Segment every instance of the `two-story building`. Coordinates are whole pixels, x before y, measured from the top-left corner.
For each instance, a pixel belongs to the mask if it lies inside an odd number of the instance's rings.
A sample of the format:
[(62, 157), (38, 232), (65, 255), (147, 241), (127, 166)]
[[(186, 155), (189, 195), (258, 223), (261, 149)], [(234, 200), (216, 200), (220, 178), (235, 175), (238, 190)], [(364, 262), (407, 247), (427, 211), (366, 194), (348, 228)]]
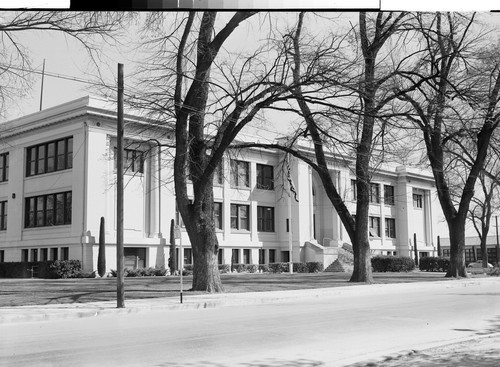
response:
[[(0, 261), (39, 261), (59, 259), (79, 259), (86, 271), (96, 270), (97, 266), (99, 223), (101, 216), (105, 218), (107, 269), (116, 269), (116, 104), (89, 97), (85, 97), (1, 124), (0, 161)], [(262, 264), (289, 260), (291, 243), (293, 261), (321, 261), (326, 268), (335, 258), (336, 249), (350, 240), (316, 173), (303, 161), (291, 158), (287, 165), (296, 195), (288, 196), (288, 180), (282, 180), (283, 154), (275, 150), (247, 149), (239, 152), (229, 152), (214, 179), (215, 222), (220, 245), (219, 262)], [(172, 218), (180, 226), (185, 264), (192, 261), (189, 242), (176, 209), (173, 181), (172, 149), (164, 146), (173, 143), (173, 133), (170, 127), (159, 127), (146, 118), (125, 113), (124, 231), (125, 267), (162, 266), (169, 255), (167, 244)], [(378, 168), (371, 183), (370, 236), (373, 253), (411, 256), (414, 236), (422, 256), (437, 254), (434, 231), (440, 211), (432, 178), (428, 173), (400, 166)], [(331, 154), (329, 158), (331, 174), (339, 191), (354, 215), (356, 195), (353, 162)], [(310, 149), (305, 142), (297, 146), (307, 154)]]

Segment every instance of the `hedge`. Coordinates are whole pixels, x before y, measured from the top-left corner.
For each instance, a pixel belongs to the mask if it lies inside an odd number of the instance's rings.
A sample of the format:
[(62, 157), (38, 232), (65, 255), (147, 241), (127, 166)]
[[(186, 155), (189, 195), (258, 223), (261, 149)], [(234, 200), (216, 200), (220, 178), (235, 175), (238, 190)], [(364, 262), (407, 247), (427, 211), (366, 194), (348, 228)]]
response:
[[(305, 263), (301, 262), (302, 263), (293, 263), (293, 268), (294, 272), (301, 273), (312, 273), (319, 272), (323, 271), (323, 264), (318, 262), (309, 262)], [(279, 262), (277, 263), (270, 263), (269, 268), (270, 272), (277, 273), (289, 272), (289, 262)]]
[(371, 260), (372, 267), (374, 272), (406, 272), (411, 271), (415, 269), (415, 263), (413, 259), (409, 257), (383, 256), (373, 256)]
[(0, 263), (0, 278), (29, 278), (33, 277), (54, 279), (59, 278), (70, 278), (83, 277), (86, 275), (91, 276), (92, 273), (86, 274), (81, 271), (81, 264), (79, 260), (55, 260), (57, 261), (35, 262), (8, 262)]
[(449, 258), (435, 257), (423, 257), (419, 259), (419, 268), (421, 271), (434, 272), (442, 271), (445, 272), (448, 270), (449, 266)]

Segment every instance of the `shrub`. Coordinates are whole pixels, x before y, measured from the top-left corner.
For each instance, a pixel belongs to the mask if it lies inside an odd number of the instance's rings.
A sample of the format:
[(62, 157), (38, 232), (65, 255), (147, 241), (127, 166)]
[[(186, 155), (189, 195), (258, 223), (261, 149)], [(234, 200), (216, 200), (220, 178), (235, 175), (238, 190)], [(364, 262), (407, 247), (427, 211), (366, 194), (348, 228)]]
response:
[(299, 263), (293, 263), (293, 271), (299, 273), (308, 273), (309, 271), (308, 267), (306, 263), (301, 262)]
[(277, 273), (288, 272), (289, 270), (289, 263), (287, 262), (279, 262), (275, 263), (271, 263), (269, 264), (269, 268), (272, 273)]
[(96, 276), (96, 271), (90, 272), (76, 271), (78, 272), (75, 272), (73, 277), (76, 278), (95, 278)]
[(269, 265), (263, 264), (259, 264), (258, 267), (259, 271), (262, 272), (270, 272), (270, 268)]
[(498, 266), (494, 268), (488, 273), (490, 276), (500, 276), (500, 269)]
[(322, 272), (323, 270), (323, 264), (319, 262), (308, 262), (306, 263), (307, 269), (308, 271), (306, 272), (311, 273)]
[(76, 274), (81, 271), (81, 264), (79, 260), (56, 260), (49, 265), (50, 273), (54, 275), (57, 278), (72, 278), (76, 277)]
[(218, 266), (220, 274), (221, 273), (226, 273), (230, 272), (231, 266), (228, 264), (219, 264)]
[(376, 256), (371, 258), (371, 262), (374, 272), (406, 272), (411, 271), (415, 269), (415, 263), (413, 259), (409, 257), (382, 256)]
[(233, 264), (233, 270), (239, 273), (241, 273), (245, 271), (246, 269), (246, 265), (244, 264)]
[(436, 271), (447, 271), (447, 270), (449, 266), (449, 260), (448, 258), (436, 257), (423, 257), (419, 259), (419, 269), (422, 271), (432, 272)]

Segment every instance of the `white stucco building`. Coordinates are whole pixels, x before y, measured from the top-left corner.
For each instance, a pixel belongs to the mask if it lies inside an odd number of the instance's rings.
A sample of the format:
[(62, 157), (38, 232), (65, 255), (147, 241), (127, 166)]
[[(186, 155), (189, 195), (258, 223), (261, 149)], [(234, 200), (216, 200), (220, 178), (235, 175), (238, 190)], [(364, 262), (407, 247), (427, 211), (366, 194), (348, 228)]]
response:
[[(116, 145), (116, 115), (114, 105), (88, 97), (80, 99), (1, 124), (0, 168), (0, 261), (40, 261), (58, 259), (80, 259), (85, 271), (97, 269), (98, 239), (100, 218), (104, 216), (106, 224), (106, 259), (108, 269), (116, 269), (116, 171), (114, 157)], [(294, 159), (290, 161), (291, 174), (298, 200), (291, 199), (291, 223), (289, 217), (288, 197), (278, 176), (282, 154), (277, 151), (251, 149), (229, 155), (225, 158), (221, 174), (215, 176), (214, 199), (216, 206), (215, 220), (221, 250), (219, 256), (219, 263), (268, 263), (289, 260), (289, 230), (292, 230), (293, 261), (321, 261), (327, 266), (334, 260), (337, 247), (350, 241), (315, 172), (304, 162)], [(172, 143), (173, 134), (167, 130), (150, 132), (147, 119), (125, 114), (125, 167), (124, 242), (126, 267), (147, 267), (161, 265), (163, 251), (168, 259), (168, 243), (171, 218), (180, 223), (175, 203), (171, 151), (163, 147), (160, 167), (157, 158), (157, 139), (163, 144)], [(432, 178), (428, 173), (399, 166), (379, 168), (373, 179), (370, 212), (371, 244), (374, 253), (394, 255), (411, 255), (414, 233), (418, 242), (418, 249), (422, 256), (437, 254), (435, 230), (440, 212)], [(355, 204), (354, 176), (352, 162), (332, 156), (330, 160), (332, 178), (354, 214)], [(191, 263), (191, 253), (187, 234), (181, 229), (185, 263)], [(308, 152), (306, 145), (298, 148)]]

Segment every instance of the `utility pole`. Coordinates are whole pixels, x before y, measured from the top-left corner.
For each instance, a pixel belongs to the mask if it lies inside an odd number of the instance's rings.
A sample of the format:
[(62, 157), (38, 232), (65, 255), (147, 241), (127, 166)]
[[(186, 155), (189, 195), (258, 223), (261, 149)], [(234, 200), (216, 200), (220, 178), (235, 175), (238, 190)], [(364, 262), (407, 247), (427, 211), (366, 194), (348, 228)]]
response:
[(117, 118), (117, 226), (116, 242), (117, 250), (117, 308), (124, 308), (124, 254), (123, 231), (123, 214), (124, 198), (123, 175), (124, 168), (123, 161), (123, 125), (124, 113), (123, 109), (124, 99), (124, 95), (123, 64), (118, 63), (118, 95)]
[(496, 261), (500, 266), (500, 244), (499, 240), (498, 223), (498, 216), (495, 216), (496, 224), (496, 254), (497, 256)]

